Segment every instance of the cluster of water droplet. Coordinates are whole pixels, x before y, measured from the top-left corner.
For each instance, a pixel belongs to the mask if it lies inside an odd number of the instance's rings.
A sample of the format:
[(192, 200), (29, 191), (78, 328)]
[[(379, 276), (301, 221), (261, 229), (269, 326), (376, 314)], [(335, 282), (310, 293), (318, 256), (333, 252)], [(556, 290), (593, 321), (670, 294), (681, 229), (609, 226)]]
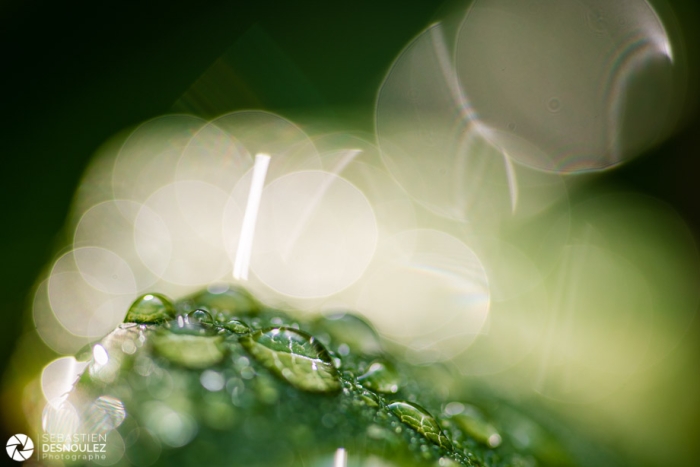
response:
[[(542, 451), (534, 433), (544, 433), (534, 422), (519, 416), (527, 424), (508, 423), (524, 433), (508, 432), (504, 437), (482, 410), (463, 402), (445, 402), (439, 380), (423, 381), (413, 367), (388, 356), (372, 326), (351, 313), (341, 312), (303, 321), (290, 314), (263, 306), (246, 291), (236, 287), (215, 287), (174, 302), (157, 293), (143, 295), (132, 304), (122, 325), (99, 342), (86, 347), (76, 358), (88, 368), (68, 396), (44, 412), (44, 429), (48, 432), (80, 431), (79, 427), (100, 427), (111, 436), (113, 448), (108, 464), (133, 462), (142, 465), (176, 459), (199, 464), (199, 455), (225, 459), (232, 455), (241, 465), (318, 464), (337, 448), (343, 447), (352, 458), (380, 458), (403, 465), (535, 466), (536, 458), (551, 462), (552, 452)], [(554, 444), (554, 463), (567, 459), (561, 448)], [(72, 408), (73, 426), (66, 427), (66, 409)], [(192, 449), (173, 450), (185, 446)]]

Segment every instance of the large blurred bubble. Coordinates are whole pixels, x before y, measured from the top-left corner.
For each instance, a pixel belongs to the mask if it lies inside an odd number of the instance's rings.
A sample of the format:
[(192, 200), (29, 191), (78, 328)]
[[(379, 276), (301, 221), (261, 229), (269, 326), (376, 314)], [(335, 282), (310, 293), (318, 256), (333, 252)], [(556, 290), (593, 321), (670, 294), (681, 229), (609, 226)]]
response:
[(222, 217), (228, 197), (224, 191), (213, 185), (199, 181), (180, 181), (162, 187), (146, 200), (135, 221), (134, 240), (139, 257), (151, 271), (169, 282), (185, 286), (194, 285), (204, 285), (223, 278), (231, 268), (230, 262), (226, 255), (222, 235)]
[(364, 271), (373, 256), (377, 240), (377, 225), (372, 207), (362, 193), (350, 183), (334, 174), (320, 171), (300, 171), (280, 178), (265, 188), (261, 203), (251, 265), (256, 275), (271, 288), (285, 295), (309, 298), (333, 294), (345, 288), (357, 280)]
[(167, 115), (144, 122), (131, 133), (122, 146), (116, 158), (112, 171), (112, 183), (114, 198), (143, 202), (156, 191), (174, 180), (176, 171), (182, 152), (194, 135), (206, 122), (198, 117), (184, 115)]
[(470, 7), (460, 30), (456, 46), (456, 68), (463, 91), (487, 138), (520, 163), (538, 169), (566, 173), (607, 168), (638, 154), (659, 138), (667, 127), (674, 83), (673, 68), (674, 56), (665, 29), (652, 7), (644, 0), (544, 0), (536, 2), (523, 2), (508, 0), (476, 0)]
[[(151, 270), (140, 260), (135, 238), (146, 234), (142, 232), (147, 224), (152, 225), (151, 231), (158, 230), (158, 225), (163, 232), (165, 228), (163, 221), (150, 209), (136, 202), (123, 200), (114, 200), (100, 203), (87, 210), (81, 217), (75, 230), (73, 244), (74, 248), (89, 247), (100, 247), (122, 258), (129, 266), (135, 280), (136, 289), (140, 291), (144, 290), (155, 283), (164, 272), (164, 264)], [(83, 254), (76, 258), (79, 264), (84, 265), (82, 270), (86, 272), (91, 267), (88, 263), (94, 256), (87, 256)], [(138, 218), (140, 228), (139, 235), (135, 236), (134, 228)], [(165, 240), (161, 240), (159, 250), (163, 248)]]
[(467, 223), (474, 229), (481, 231), (497, 231), (504, 221), (515, 218), (527, 218), (550, 206), (567, 193), (562, 182), (555, 174), (543, 174), (512, 163), (508, 154), (495, 146), (484, 137), (481, 124), (461, 93), (444, 32), (440, 25), (434, 25), (418, 36), (402, 53), (393, 65), (381, 88), (376, 105), (376, 133), (383, 160), (390, 173), (416, 201), (433, 213)]
[(101, 337), (112, 330), (122, 321), (127, 309), (137, 294), (134, 276), (128, 264), (116, 254), (106, 249), (93, 247), (86, 247), (73, 250), (60, 257), (54, 264), (48, 280), (48, 298), (51, 309), (62, 326), (71, 333), (80, 336), (94, 338)]
[(363, 279), (357, 306), (360, 312), (367, 316), (385, 336), (408, 347), (407, 355), (412, 361), (423, 363), (448, 359), (456, 355), (470, 345), (482, 330), (488, 316), (490, 299), (488, 278), (481, 262), (474, 252), (459, 240), (443, 232), (427, 229), (418, 229), (399, 233), (383, 242), (372, 265)]

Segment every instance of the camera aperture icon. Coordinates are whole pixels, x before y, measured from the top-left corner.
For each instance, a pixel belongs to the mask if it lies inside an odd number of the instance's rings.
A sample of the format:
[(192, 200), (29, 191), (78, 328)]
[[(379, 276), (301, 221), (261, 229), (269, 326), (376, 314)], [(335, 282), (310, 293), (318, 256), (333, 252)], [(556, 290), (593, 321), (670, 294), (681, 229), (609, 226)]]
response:
[(9, 457), (16, 461), (22, 462), (30, 458), (34, 450), (34, 444), (31, 438), (24, 434), (16, 434), (8, 440), (6, 449)]

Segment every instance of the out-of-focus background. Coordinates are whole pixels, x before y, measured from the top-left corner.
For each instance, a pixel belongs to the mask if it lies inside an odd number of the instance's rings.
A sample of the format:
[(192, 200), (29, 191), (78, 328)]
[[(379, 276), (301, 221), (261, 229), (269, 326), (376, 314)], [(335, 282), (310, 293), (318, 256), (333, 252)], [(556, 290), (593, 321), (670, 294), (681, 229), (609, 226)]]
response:
[[(171, 112), (194, 112), (205, 118), (242, 109), (266, 109), (319, 132), (343, 130), (367, 135), (375, 131), (375, 113), (379, 132), (383, 109), (392, 109), (376, 99), (390, 68), (404, 48), (429, 26), (465, 6), (457, 2), (358, 1), (354, 2), (210, 2), (201, 5), (188, 2), (154, 2), (131, 6), (113, 2), (61, 5), (54, 2), (5, 2), (0, 8), (2, 56), (2, 196), (5, 216), (0, 243), (3, 266), (0, 270), (0, 368), (5, 382), (22, 373), (21, 360), (9, 358), (17, 350), (53, 355), (46, 347), (19, 346), (34, 326), (31, 311), (38, 279), (71, 241), (72, 231), (61, 230), (69, 220), (69, 208), (90, 159), (106, 141), (123, 136), (143, 121)], [(621, 284), (620, 305), (638, 307), (645, 320), (650, 314), (672, 325), (652, 327), (632, 310), (608, 321), (611, 327), (624, 326), (632, 336), (616, 333), (601, 336), (602, 352), (582, 361), (595, 364), (605, 361), (605, 345), (627, 349), (606, 362), (614, 387), (560, 398), (558, 374), (540, 374), (541, 381), (531, 382), (532, 372), (521, 376), (559, 411), (642, 466), (695, 466), (700, 456), (700, 321), (695, 314), (698, 303), (673, 303), (674, 297), (648, 292), (632, 271), (659, 268), (648, 277), (675, 282), (679, 272), (677, 253), (697, 254), (699, 227), (700, 119), (697, 106), (700, 9), (692, 0), (651, 1), (672, 40), (674, 57), (684, 74), (670, 86), (682, 96), (667, 138), (616, 168), (567, 180), (575, 234), (594, 245), (593, 250), (570, 249), (571, 262), (595, 252), (591, 274), (597, 266), (630, 279)], [(678, 246), (668, 254), (650, 255), (637, 264), (617, 260), (597, 247), (625, 255), (625, 232), (637, 234), (635, 225), (642, 233), (629, 242), (654, 239)], [(476, 63), (494, 42), (471, 48), (488, 31), (489, 12), (473, 17), (475, 37), (459, 36)], [(468, 353), (459, 363), (469, 377), (489, 372), (480, 370), (478, 355)], [(0, 417), (0, 440), (18, 431), (12, 417)], [(637, 341), (663, 354), (634, 359)], [(503, 388), (517, 383), (517, 370), (502, 380), (492, 376), (489, 382)], [(562, 302), (573, 299), (595, 309), (595, 297), (563, 295)], [(498, 105), (509, 106), (504, 102), (472, 102), (498, 114)], [(10, 406), (17, 392), (3, 392), (2, 410)], [(599, 284), (589, 284), (588, 293), (605, 291), (605, 276)], [(644, 116), (657, 110), (653, 103), (635, 109)], [(599, 321), (609, 318), (602, 315), (579, 322), (583, 328)], [(580, 345), (585, 352), (596, 350), (591, 336)], [(548, 112), (559, 112), (560, 100), (549, 100)], [(393, 144), (391, 127), (385, 131), (385, 149)], [(682, 315), (663, 318), (664, 305)], [(456, 69), (478, 84), (478, 73)], [(471, 91), (481, 96), (488, 92), (488, 83)], [(534, 156), (526, 151), (519, 162), (532, 162)], [(635, 339), (634, 332), (649, 332), (652, 337)], [(457, 26), (447, 20), (443, 27), (448, 33)], [(688, 272), (695, 273), (693, 258), (688, 257)], [(560, 340), (549, 338), (554, 354)], [(648, 131), (643, 118), (637, 133)], [(516, 32), (519, 18), (516, 13), (512, 20)], [(615, 231), (621, 224), (629, 231)], [(632, 361), (641, 368), (627, 368)], [(582, 74), (571, 71), (572, 80)]]

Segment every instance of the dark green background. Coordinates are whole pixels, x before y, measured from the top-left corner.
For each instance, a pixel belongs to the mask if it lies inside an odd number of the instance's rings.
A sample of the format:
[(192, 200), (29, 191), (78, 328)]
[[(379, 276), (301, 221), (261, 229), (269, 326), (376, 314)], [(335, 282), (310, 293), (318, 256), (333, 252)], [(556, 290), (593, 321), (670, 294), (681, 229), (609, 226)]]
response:
[[(215, 60), (227, 52), (237, 78), (224, 105), (228, 110), (261, 107), (293, 117), (305, 111), (340, 122), (350, 122), (360, 130), (371, 130), (374, 98), (389, 65), (408, 41), (431, 22), (442, 5), (438, 1), (358, 0), (351, 2), (193, 2), (173, 1), (129, 3), (110, 1), (84, 3), (15, 1), (0, 3), (1, 97), (0, 148), (2, 184), (2, 232), (0, 236), (0, 288), (2, 323), (0, 327), (0, 372), (4, 369), (17, 338), (31, 321), (19, 317), (29, 305), (32, 284), (63, 240), (61, 230), (79, 178), (96, 148), (114, 133), (149, 118), (168, 112), (176, 101)], [(698, 85), (697, 9), (693, 0), (671, 1), (681, 24), (691, 62), (688, 110), (683, 128), (669, 140), (623, 168), (600, 176), (594, 183), (630, 187), (670, 202), (698, 234), (700, 227), (700, 121), (694, 104)], [(700, 326), (697, 318), (682, 344), (698, 350)], [(700, 395), (688, 402), (688, 409), (698, 413), (695, 433), (700, 433)], [(0, 426), (0, 440), (12, 433), (12, 428)], [(263, 54), (252, 45), (263, 43)]]

